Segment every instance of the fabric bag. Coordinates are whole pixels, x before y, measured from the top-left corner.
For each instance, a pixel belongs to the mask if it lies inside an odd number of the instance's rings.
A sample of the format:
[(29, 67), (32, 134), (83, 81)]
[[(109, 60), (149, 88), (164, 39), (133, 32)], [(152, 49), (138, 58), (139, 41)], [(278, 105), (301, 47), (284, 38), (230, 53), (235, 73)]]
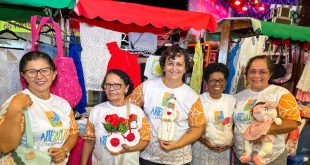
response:
[[(0, 159), (10, 154), (12, 155), (5, 160), (9, 162), (4, 162), (4, 164), (14, 161), (13, 162), (18, 165), (41, 165), (46, 164), (46, 165), (51, 163), (51, 158), (47, 153), (37, 150), (33, 149), (33, 136), (31, 128), (30, 118), (29, 115), (28, 110), (24, 110), (25, 124), (26, 142), (26, 146), (20, 145), (14, 150), (9, 153), (5, 154), (0, 154)], [(1, 110), (0, 115), (1, 116), (5, 113), (9, 105), (10, 104), (6, 104), (4, 108)]]
[[(52, 93), (63, 98), (69, 102), (72, 108), (73, 108), (79, 103), (82, 96), (81, 86), (80, 86), (75, 65), (73, 59), (69, 57), (64, 57), (63, 47), (62, 46), (61, 31), (59, 25), (49, 17), (42, 17), (38, 28), (36, 28), (36, 23), (38, 16), (32, 16), (31, 19), (32, 41), (32, 51), (37, 50), (36, 42), (40, 34), (40, 31), (43, 25), (48, 24), (53, 27), (55, 31), (56, 41), (58, 51), (56, 57), (55, 56), (54, 61), (57, 71), (57, 76), (53, 83), (51, 87), (51, 93)], [(23, 88), (26, 88), (26, 81), (21, 76)]]

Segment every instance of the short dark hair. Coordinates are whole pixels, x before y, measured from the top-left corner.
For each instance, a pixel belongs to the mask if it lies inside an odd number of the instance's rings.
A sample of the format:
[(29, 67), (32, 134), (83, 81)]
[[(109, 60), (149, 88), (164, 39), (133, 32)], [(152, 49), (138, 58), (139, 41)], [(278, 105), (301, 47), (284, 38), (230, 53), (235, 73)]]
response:
[(187, 72), (191, 67), (192, 64), (191, 64), (189, 56), (187, 51), (179, 46), (178, 45), (174, 45), (170, 47), (169, 47), (164, 51), (163, 51), (161, 56), (159, 60), (161, 68), (164, 69), (166, 60), (169, 59), (176, 59), (174, 58), (184, 56), (185, 64), (185, 68)]
[(120, 77), (123, 81), (125, 85), (125, 86), (129, 85), (129, 88), (127, 93), (125, 93), (125, 96), (127, 96), (131, 94), (134, 88), (133, 83), (127, 73), (123, 71), (116, 69), (113, 69), (109, 70), (106, 74), (106, 75), (102, 84), (102, 89), (103, 87), (103, 86), (106, 80), (107, 75), (111, 74), (115, 74)]
[(225, 79), (227, 80), (229, 75), (229, 71), (227, 67), (222, 63), (211, 63), (213, 64), (209, 64), (204, 70), (204, 72), (203, 76), (205, 81), (208, 81), (209, 80), (209, 76), (213, 73), (215, 72), (219, 72), (223, 73)]
[(33, 60), (42, 59), (48, 62), (49, 66), (50, 66), (52, 71), (55, 71), (56, 69), (55, 65), (52, 58), (47, 54), (43, 52), (37, 51), (31, 51), (27, 53), (23, 55), (23, 56), (20, 61), (19, 67), (19, 71), (22, 73), (23, 73), (28, 62)]
[(259, 56), (255, 56), (251, 58), (250, 58), (246, 66), (245, 73), (245, 75), (248, 75), (248, 71), (250, 67), (255, 60), (260, 60), (258, 59), (264, 60), (266, 61), (267, 67), (271, 75), (273, 74), (274, 66), (274, 64), (270, 56), (262, 55), (257, 55)]

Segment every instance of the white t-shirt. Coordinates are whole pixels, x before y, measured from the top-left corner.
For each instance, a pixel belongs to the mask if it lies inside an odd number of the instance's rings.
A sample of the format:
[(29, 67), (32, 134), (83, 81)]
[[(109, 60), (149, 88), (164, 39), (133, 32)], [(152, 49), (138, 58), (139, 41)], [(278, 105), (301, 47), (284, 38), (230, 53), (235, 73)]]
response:
[[(217, 137), (217, 130), (225, 132), (230, 135), (233, 135), (232, 122), (233, 113), (236, 103), (236, 99), (231, 95), (226, 94), (222, 94), (221, 98), (217, 99), (212, 99), (208, 93), (204, 93), (200, 95), (206, 119), (206, 130), (208, 133), (208, 137), (202, 136), (212, 142), (215, 140), (219, 140)], [(195, 165), (198, 164), (206, 164), (215, 165), (213, 164), (225, 165), (225, 164), (229, 165), (230, 161), (230, 149), (220, 153), (213, 151), (199, 141), (196, 141), (193, 145), (193, 160), (191, 164)], [(227, 143), (231, 143), (233, 139), (226, 137), (220, 137), (224, 140), (228, 140)], [(224, 123), (229, 119), (229, 123)]]
[(182, 137), (186, 133), (190, 127), (189, 123), (196, 126), (205, 124), (205, 120), (201, 104), (199, 97), (188, 85), (184, 84), (177, 88), (171, 89), (165, 86), (160, 77), (156, 79), (148, 80), (143, 83), (143, 84), (136, 88), (130, 98), (131, 102), (135, 102), (139, 104), (139, 100), (144, 102), (144, 107), (143, 108), (151, 127), (151, 140), (148, 146), (141, 152), (140, 157), (149, 161), (164, 164), (184, 164), (188, 163), (192, 160), (191, 145), (188, 145), (178, 149), (167, 152), (162, 150), (159, 145), (158, 135), (157, 135), (159, 127), (161, 122), (161, 118), (163, 109), (167, 104), (170, 99), (176, 98), (175, 109), (179, 112), (178, 118), (174, 120), (175, 124), (175, 136), (174, 141), (176, 141)]
[[(259, 92), (255, 92), (250, 89), (247, 89), (241, 92), (236, 95), (237, 101), (237, 107), (234, 113), (234, 121), (235, 125), (234, 134), (234, 149), (239, 159), (244, 152), (244, 140), (241, 132), (246, 129), (248, 125), (252, 122), (253, 118), (250, 111), (255, 104), (259, 102), (263, 102), (270, 101), (278, 103), (278, 116), (282, 119), (288, 119), (298, 121), (300, 121), (300, 117), (297, 104), (295, 99), (293, 95), (286, 89), (282, 87), (273, 85), (269, 85), (268, 87), (263, 90)], [(273, 147), (272, 152), (264, 157), (264, 161), (268, 164), (280, 156), (279, 155), (283, 153), (285, 149), (285, 139), (288, 134), (279, 134), (274, 136), (275, 138), (273, 142)], [(256, 154), (261, 148), (261, 144), (253, 144), (253, 150), (252, 154)]]
[[(47, 153), (47, 150), (52, 147), (55, 148), (61, 148), (64, 143), (71, 134), (77, 134), (78, 132), (76, 122), (73, 117), (73, 113), (70, 104), (64, 99), (55, 95), (51, 94), (51, 96), (49, 99), (45, 100), (39, 98), (33, 94), (27, 89), (26, 89), (21, 92), (29, 95), (32, 101), (32, 105), (27, 108), (29, 115), (33, 137), (34, 143), (34, 149), (42, 151)], [(21, 145), (26, 145), (26, 136), (24, 132), (21, 141)], [(11, 96), (4, 104), (9, 103), (15, 95)]]
[[(89, 122), (86, 127), (84, 135), (86, 139), (91, 139), (95, 140), (95, 145), (93, 150), (92, 163), (98, 165), (107, 165), (111, 164), (115, 165), (122, 164), (135, 164), (139, 164), (139, 151), (123, 153), (124, 154), (112, 155), (107, 148), (106, 143), (109, 134), (104, 127), (103, 124), (105, 121), (105, 116), (111, 114), (116, 114), (120, 117), (127, 118), (127, 112), (126, 105), (119, 107), (112, 106), (108, 101), (97, 105), (91, 110), (89, 117)], [(130, 114), (137, 114), (137, 128), (138, 130), (142, 129), (144, 123), (142, 118), (146, 118), (141, 108), (133, 104), (130, 104)], [(144, 135), (140, 135), (142, 140)], [(91, 126), (95, 130), (90, 129)], [(91, 124), (92, 126), (88, 125)]]

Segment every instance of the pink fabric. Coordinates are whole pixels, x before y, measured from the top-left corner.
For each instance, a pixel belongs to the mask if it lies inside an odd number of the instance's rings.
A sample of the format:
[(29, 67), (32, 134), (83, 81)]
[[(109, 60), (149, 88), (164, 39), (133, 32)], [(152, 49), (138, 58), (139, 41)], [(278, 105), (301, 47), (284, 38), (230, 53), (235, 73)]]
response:
[(271, 123), (265, 122), (260, 122), (254, 119), (250, 125), (246, 130), (243, 136), (244, 136), (244, 139), (249, 140), (256, 140), (260, 138), (262, 137), (260, 136), (266, 135), (271, 125)]
[[(62, 45), (61, 32), (59, 25), (48, 17), (41, 18), (41, 21), (37, 29), (36, 26), (37, 16), (32, 16), (31, 19), (32, 41), (32, 50), (37, 50), (36, 42), (39, 36), (40, 31), (43, 25), (48, 24), (54, 28), (56, 35), (56, 42), (58, 50), (57, 56), (55, 57), (54, 61), (56, 68), (57, 72), (57, 76), (53, 83), (51, 87), (51, 93), (52, 93), (65, 99), (69, 102), (72, 108), (73, 108), (79, 103), (82, 96), (82, 91), (78, 79), (76, 68), (72, 58), (70, 57), (64, 57)], [(25, 79), (21, 76), (21, 82), (24, 89), (27, 85)]]
[(297, 99), (304, 102), (310, 102), (310, 92), (305, 92), (299, 89), (297, 90), (296, 99)]
[[(83, 139), (79, 137), (77, 142), (74, 148), (71, 150), (68, 162), (69, 165), (80, 165), (80, 164), (82, 153), (84, 142), (84, 140)], [(90, 165), (92, 164), (91, 159), (92, 159), (92, 155), (91, 154), (88, 160), (88, 163), (86, 164)]]

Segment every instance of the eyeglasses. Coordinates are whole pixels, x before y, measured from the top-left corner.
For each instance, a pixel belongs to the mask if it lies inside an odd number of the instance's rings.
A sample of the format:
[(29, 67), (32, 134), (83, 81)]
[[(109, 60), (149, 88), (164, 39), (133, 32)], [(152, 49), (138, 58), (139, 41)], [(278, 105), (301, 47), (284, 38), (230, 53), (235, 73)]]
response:
[(258, 73), (259, 75), (264, 76), (262, 75), (266, 75), (270, 72), (266, 70), (250, 70), (249, 69), (248, 74), (254, 75)]
[(121, 88), (123, 84), (119, 84), (117, 83), (113, 84), (105, 83), (103, 85), (103, 89), (106, 90), (108, 90), (112, 88), (115, 90), (117, 90), (121, 89)]
[(212, 85), (216, 85), (214, 84), (218, 83), (222, 85), (223, 85), (227, 82), (226, 81), (225, 79), (217, 79), (219, 80), (213, 79), (209, 79), (208, 82)]
[(51, 73), (52, 69), (49, 67), (45, 68), (42, 68), (38, 70), (34, 69), (25, 70), (24, 72), (29, 78), (33, 78), (37, 77), (38, 73), (40, 72), (41, 75), (45, 76), (49, 76)]

